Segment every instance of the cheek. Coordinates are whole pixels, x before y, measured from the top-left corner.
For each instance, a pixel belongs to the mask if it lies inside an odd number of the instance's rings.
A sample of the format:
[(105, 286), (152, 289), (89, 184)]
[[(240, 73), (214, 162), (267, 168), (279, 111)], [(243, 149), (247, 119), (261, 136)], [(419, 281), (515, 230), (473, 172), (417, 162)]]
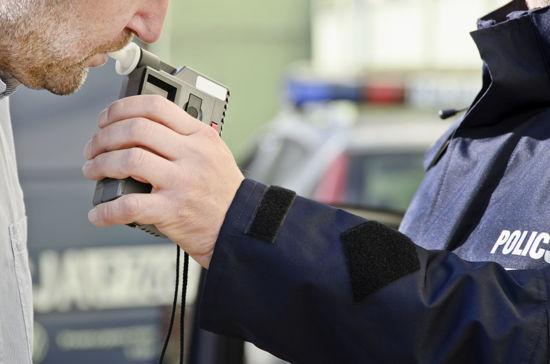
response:
[(79, 0), (74, 0), (73, 6), (60, 16), (65, 18), (63, 20), (59, 19), (56, 32), (57, 39), (51, 39), (51, 42), (54, 46), (56, 52), (63, 55), (63, 58), (72, 58), (74, 59), (88, 57), (94, 50), (119, 38), (120, 38), (131, 17), (129, 7), (122, 9), (123, 5), (128, 5), (126, 0), (99, 0), (95, 1)]
[(80, 31), (86, 30), (90, 36), (96, 36), (105, 34), (117, 27), (117, 20), (114, 12), (120, 0), (98, 0), (94, 1), (82, 0), (72, 0), (74, 5), (70, 12), (73, 25)]
[(83, 15), (83, 22), (87, 23), (87, 28), (98, 34), (110, 39), (117, 36), (124, 30), (131, 19), (134, 11), (133, 7), (138, 0), (98, 0), (96, 1), (86, 1), (84, 5), (88, 8), (79, 13)]
[(127, 19), (123, 19), (119, 18), (117, 19), (113, 18), (106, 21), (98, 21), (94, 31), (88, 32), (89, 39), (92, 39), (96, 47), (99, 45), (106, 44), (120, 38), (124, 32), (128, 23)]
[(107, 39), (115, 34), (119, 34), (124, 28), (123, 22), (118, 22), (114, 19), (110, 18), (88, 18), (85, 23), (86, 32), (90, 38), (95, 39), (101, 38), (102, 39)]

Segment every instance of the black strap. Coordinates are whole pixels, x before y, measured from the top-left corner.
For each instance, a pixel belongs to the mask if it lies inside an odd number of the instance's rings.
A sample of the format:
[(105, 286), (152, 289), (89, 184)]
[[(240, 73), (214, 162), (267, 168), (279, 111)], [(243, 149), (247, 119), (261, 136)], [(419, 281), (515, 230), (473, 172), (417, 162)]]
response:
[(349, 272), (354, 301), (359, 302), (371, 294), (395, 281), (420, 269), (420, 264), (416, 247), (408, 237), (395, 230), (374, 221), (368, 221), (342, 233), (341, 238)]
[[(168, 330), (159, 359), (159, 364), (163, 364), (166, 352), (170, 339), (175, 319), (179, 288), (180, 262), (181, 248), (177, 245), (176, 268), (176, 277), (174, 298), (172, 308), (170, 321)], [(183, 364), (184, 342), (184, 328), (185, 306), (188, 278), (189, 256), (185, 251), (184, 253), (184, 263), (183, 282), (181, 303), (180, 310), (180, 364)]]
[(279, 232), (291, 208), (296, 197), (296, 193), (292, 191), (276, 186), (272, 186), (268, 188), (256, 210), (252, 222), (246, 232), (247, 235), (263, 240), (270, 243), (274, 243)]

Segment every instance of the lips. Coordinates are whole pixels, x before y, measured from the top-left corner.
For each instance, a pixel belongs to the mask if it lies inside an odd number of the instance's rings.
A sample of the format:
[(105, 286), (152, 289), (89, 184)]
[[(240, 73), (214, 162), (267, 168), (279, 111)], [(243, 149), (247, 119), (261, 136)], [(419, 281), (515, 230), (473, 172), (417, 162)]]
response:
[(89, 67), (98, 67), (103, 65), (107, 62), (108, 58), (107, 53), (99, 53), (89, 58), (87, 65)]

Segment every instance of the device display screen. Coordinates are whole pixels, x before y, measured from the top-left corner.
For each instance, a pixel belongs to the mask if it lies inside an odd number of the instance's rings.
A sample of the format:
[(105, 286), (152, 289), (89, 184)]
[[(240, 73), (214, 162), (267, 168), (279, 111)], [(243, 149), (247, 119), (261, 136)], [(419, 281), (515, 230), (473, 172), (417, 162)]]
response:
[(145, 83), (143, 87), (142, 94), (161, 95), (174, 103), (177, 89), (173, 86), (158, 78), (151, 75), (148, 75)]

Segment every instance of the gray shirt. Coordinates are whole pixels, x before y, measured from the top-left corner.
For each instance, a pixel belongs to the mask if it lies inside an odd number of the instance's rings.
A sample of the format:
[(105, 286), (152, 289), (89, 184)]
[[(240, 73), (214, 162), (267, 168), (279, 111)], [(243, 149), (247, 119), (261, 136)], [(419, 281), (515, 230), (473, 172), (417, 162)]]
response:
[(27, 247), (27, 223), (22, 191), (18, 179), (13, 136), (9, 110), (9, 100), (6, 94), (11, 92), (0, 79), (0, 364), (31, 364), (31, 358), (33, 317), (32, 302), (32, 288)]

